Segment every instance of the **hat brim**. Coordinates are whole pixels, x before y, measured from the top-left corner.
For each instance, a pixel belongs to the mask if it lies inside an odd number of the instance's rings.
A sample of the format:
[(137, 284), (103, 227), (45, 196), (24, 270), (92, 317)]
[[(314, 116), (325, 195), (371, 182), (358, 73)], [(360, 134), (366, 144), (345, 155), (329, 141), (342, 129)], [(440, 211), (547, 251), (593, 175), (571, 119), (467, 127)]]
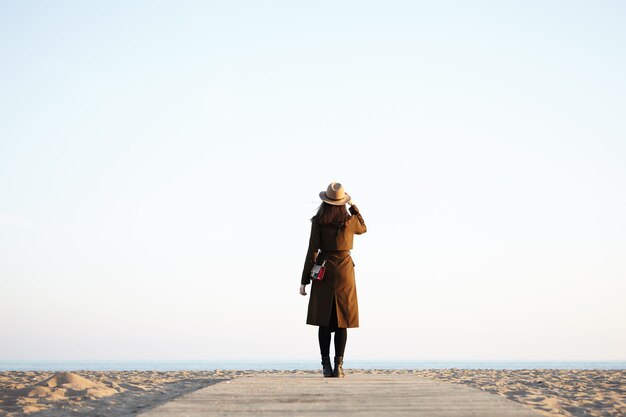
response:
[(321, 191), (319, 194), (320, 198), (325, 202), (332, 205), (343, 205), (348, 203), (351, 199), (350, 195), (348, 193), (344, 193), (344, 198), (339, 200), (333, 200), (329, 198), (326, 194), (326, 191)]

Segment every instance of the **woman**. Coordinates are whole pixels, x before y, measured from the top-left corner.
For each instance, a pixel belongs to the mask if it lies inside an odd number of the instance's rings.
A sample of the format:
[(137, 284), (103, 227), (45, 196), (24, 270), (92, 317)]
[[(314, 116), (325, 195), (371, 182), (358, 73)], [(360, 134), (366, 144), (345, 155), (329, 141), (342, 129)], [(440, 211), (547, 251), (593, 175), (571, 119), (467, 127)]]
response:
[[(307, 295), (306, 286), (311, 282), (310, 273), (314, 264), (320, 265), (325, 261), (326, 270), (322, 281), (313, 280), (308, 307), (307, 324), (319, 326), (318, 334), (324, 377), (345, 377), (342, 367), (347, 335), (347, 328), (359, 327), (358, 304), (355, 281), (354, 266), (349, 250), (353, 247), (353, 235), (366, 233), (366, 226), (357, 208), (340, 183), (332, 182), (325, 191), (320, 192), (320, 197), (323, 201), (312, 220), (311, 233), (301, 281), (300, 295)], [(330, 357), (331, 332), (335, 332), (334, 343), (335, 348), (334, 369), (331, 368)], [(350, 215), (346, 209), (346, 204), (350, 205)]]

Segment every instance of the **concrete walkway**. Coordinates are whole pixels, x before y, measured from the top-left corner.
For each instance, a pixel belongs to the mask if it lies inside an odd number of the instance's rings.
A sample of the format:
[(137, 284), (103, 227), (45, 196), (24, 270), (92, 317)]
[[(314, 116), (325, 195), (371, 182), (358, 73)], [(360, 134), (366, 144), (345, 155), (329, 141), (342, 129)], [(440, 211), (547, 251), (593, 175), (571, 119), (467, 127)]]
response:
[(324, 378), (320, 375), (302, 374), (266, 374), (260, 373), (239, 377), (207, 387), (183, 396), (141, 414), (142, 417), (249, 416), (269, 415), (274, 416), (360, 416), (475, 417), (540, 417), (540, 414), (503, 397), (461, 385), (431, 380), (407, 374), (348, 374), (344, 379)]

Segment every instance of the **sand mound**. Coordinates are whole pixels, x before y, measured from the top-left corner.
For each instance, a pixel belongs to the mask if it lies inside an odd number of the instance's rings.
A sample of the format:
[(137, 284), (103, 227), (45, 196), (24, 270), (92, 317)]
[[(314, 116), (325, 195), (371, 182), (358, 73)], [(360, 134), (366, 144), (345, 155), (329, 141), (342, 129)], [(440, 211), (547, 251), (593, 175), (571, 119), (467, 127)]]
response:
[(91, 388), (96, 388), (104, 385), (97, 382), (91, 381), (85, 378), (70, 372), (58, 372), (49, 378), (37, 384), (39, 386), (45, 386), (53, 388), (68, 388), (76, 390), (83, 390)]
[(28, 396), (47, 397), (59, 397), (63, 396), (68, 397), (85, 395), (84, 396), (99, 398), (110, 396), (119, 393), (116, 389), (109, 387), (102, 383), (90, 380), (70, 372), (60, 372), (37, 384), (34, 388), (29, 391)]

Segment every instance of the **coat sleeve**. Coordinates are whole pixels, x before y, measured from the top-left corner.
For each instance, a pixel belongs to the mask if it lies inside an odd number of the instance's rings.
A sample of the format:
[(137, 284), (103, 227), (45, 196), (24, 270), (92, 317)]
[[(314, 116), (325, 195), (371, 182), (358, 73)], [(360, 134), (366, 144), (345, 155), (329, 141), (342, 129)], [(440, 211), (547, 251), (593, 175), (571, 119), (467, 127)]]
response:
[(317, 257), (318, 249), (320, 249), (320, 233), (319, 226), (316, 220), (312, 221), (309, 243), (301, 279), (301, 284), (306, 285), (310, 283), (310, 279), (309, 275), (312, 268)]
[(352, 205), (349, 209), (350, 213), (354, 216), (356, 216), (357, 221), (355, 225), (355, 229), (354, 233), (357, 234), (362, 234), (366, 232), (367, 230), (365, 223), (356, 205)]

